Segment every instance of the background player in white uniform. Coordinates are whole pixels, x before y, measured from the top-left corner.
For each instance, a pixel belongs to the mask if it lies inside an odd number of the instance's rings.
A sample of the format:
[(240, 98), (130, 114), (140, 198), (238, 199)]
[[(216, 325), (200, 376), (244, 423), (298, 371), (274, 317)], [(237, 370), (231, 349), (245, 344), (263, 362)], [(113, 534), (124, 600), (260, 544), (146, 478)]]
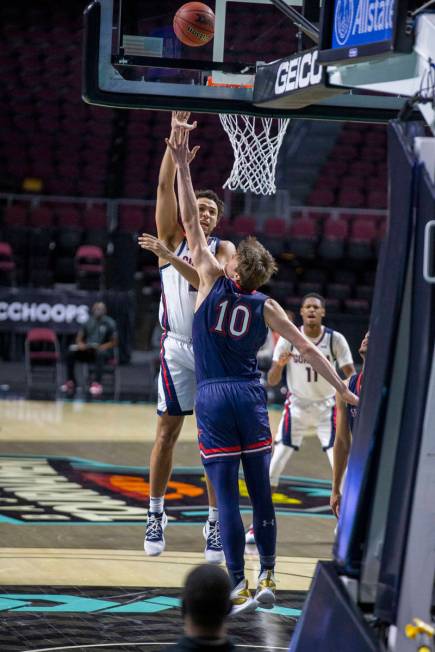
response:
[[(172, 468), (173, 450), (182, 427), (185, 415), (193, 413), (195, 390), (194, 360), (191, 341), (193, 315), (199, 281), (197, 273), (191, 265), (191, 258), (184, 232), (178, 221), (178, 206), (174, 187), (176, 168), (167, 147), (161, 164), (157, 194), (156, 217), (158, 239), (144, 234), (139, 240), (140, 245), (153, 251), (159, 258), (162, 287), (160, 310), (160, 319), (163, 330), (161, 345), (161, 366), (158, 385), (158, 420), (156, 436), (150, 458), (150, 502), (144, 546), (147, 555), (158, 555), (164, 550), (165, 542), (163, 534), (167, 521), (164, 511), (164, 497)], [(201, 225), (205, 234), (209, 239), (209, 248), (222, 265), (234, 256), (235, 248), (233, 244), (210, 236), (223, 212), (223, 204), (212, 191), (198, 191), (197, 196)], [(209, 518), (204, 529), (207, 542), (205, 553), (207, 561), (223, 561), (223, 555), (220, 542), (216, 501), (211, 484), (207, 481), (209, 500)], [(174, 136), (173, 126), (176, 119), (186, 123), (190, 115), (185, 112), (175, 112), (172, 118), (171, 140)], [(195, 146), (190, 155), (192, 161), (199, 148)], [(197, 127), (195, 122), (190, 128)], [(186, 278), (181, 277), (180, 270)]]
[[(268, 384), (277, 385), (281, 380), (283, 368), (286, 367), (286, 379), (288, 391), (282, 415), (275, 438), (274, 450), (270, 467), (270, 478), (272, 489), (278, 486), (280, 477), (294, 450), (298, 450), (307, 431), (315, 431), (332, 466), (333, 460), (333, 448), (335, 433), (335, 389), (311, 367), (288, 341), (280, 337), (275, 347), (272, 366), (268, 374)], [(305, 296), (302, 301), (300, 312), (303, 323), (300, 329), (322, 352), (332, 364), (337, 364), (347, 379), (355, 372), (351, 351), (345, 337), (340, 333), (321, 324), (325, 313), (325, 300), (319, 295), (314, 293)], [(246, 535), (246, 543), (255, 543), (252, 525)]]

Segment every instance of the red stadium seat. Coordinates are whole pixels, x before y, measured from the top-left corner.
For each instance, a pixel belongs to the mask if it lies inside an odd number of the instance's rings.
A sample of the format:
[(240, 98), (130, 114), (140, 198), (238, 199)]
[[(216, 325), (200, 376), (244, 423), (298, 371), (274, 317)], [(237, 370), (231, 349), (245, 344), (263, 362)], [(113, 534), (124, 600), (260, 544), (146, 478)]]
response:
[(310, 259), (314, 258), (316, 252), (317, 234), (316, 223), (309, 219), (305, 218), (292, 221), (289, 232), (290, 238), (289, 246), (291, 251), (293, 254), (302, 258)]
[(41, 382), (48, 379), (56, 388), (61, 383), (60, 353), (59, 346), (56, 334), (52, 329), (44, 328), (35, 328), (28, 331), (25, 342), (25, 353), (26, 375), (28, 389), (32, 388), (38, 380)]

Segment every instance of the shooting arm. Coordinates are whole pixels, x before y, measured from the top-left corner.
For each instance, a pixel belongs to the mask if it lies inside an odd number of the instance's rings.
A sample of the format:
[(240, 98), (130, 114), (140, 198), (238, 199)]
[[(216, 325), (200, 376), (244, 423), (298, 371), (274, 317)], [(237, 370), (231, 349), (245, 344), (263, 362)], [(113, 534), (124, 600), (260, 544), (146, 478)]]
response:
[(193, 189), (189, 165), (186, 161), (178, 164), (178, 192), (180, 207), (181, 218), (186, 235), (194, 266), (198, 272), (199, 277), (208, 275), (216, 277), (222, 273), (221, 267), (214, 256), (210, 252), (205, 235), (200, 224), (198, 207), (196, 198)]
[(176, 167), (173, 161), (169, 148), (166, 147), (159, 173), (159, 178), (157, 191), (156, 214), (156, 222), (158, 237), (165, 242), (173, 245), (175, 240), (175, 247), (182, 238), (182, 232), (177, 220), (177, 201), (174, 186), (176, 171)]

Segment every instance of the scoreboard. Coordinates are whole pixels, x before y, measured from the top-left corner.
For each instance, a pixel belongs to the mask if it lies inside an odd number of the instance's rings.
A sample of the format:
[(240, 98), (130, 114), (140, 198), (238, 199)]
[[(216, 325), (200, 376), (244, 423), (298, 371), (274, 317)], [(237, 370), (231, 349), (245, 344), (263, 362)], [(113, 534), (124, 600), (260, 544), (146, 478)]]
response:
[(320, 26), (319, 63), (326, 65), (354, 63), (381, 55), (386, 55), (395, 52), (411, 52), (413, 43), (413, 24), (410, 12), (415, 3), (410, 0), (324, 0)]

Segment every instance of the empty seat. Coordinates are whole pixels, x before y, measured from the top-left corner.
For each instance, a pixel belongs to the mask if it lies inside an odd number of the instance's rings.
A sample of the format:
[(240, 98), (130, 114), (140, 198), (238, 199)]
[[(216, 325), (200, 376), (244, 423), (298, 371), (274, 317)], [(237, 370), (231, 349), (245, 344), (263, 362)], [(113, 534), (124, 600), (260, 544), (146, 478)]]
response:
[(313, 282), (322, 284), (326, 282), (328, 275), (327, 271), (323, 269), (318, 269), (314, 268), (310, 269), (304, 270), (302, 281), (305, 282)]
[(341, 307), (342, 303), (341, 300), (333, 298), (328, 298), (328, 296), (325, 300), (325, 308), (327, 313), (336, 313), (341, 311)]
[(388, 200), (387, 191), (386, 187), (383, 189), (373, 189), (369, 190), (367, 197), (367, 203), (366, 201), (367, 208), (376, 208), (374, 209), (380, 208), (385, 209), (388, 205)]
[(292, 221), (289, 232), (290, 238), (289, 246), (291, 251), (293, 254), (302, 258), (310, 259), (314, 258), (316, 252), (317, 236), (316, 225), (311, 219), (304, 218)]
[(137, 233), (143, 230), (144, 223), (145, 219), (143, 207), (131, 206), (126, 206), (121, 206), (119, 215), (118, 226), (119, 231), (131, 233)]
[(365, 203), (365, 197), (364, 192), (358, 189), (354, 188), (342, 188), (339, 193), (337, 202), (339, 206), (349, 208), (359, 208), (364, 207)]
[(327, 187), (322, 189), (317, 189), (312, 191), (309, 196), (307, 201), (309, 205), (316, 206), (322, 206), (324, 207), (333, 206), (335, 202), (335, 192)]
[(344, 254), (345, 243), (348, 233), (348, 224), (346, 220), (333, 218), (328, 218), (324, 225), (323, 235), (319, 244), (318, 254), (324, 259), (335, 260), (342, 258)]
[(32, 209), (29, 214), (29, 224), (31, 227), (42, 228), (46, 229), (52, 227), (54, 223), (54, 212), (50, 207), (46, 206), (39, 206)]
[(326, 297), (331, 299), (335, 299), (342, 300), (349, 298), (351, 294), (351, 289), (350, 285), (343, 283), (328, 283), (325, 289)]
[(340, 267), (333, 270), (333, 278), (335, 283), (341, 283), (348, 284), (352, 286), (356, 284), (357, 275), (354, 271)]
[(78, 248), (75, 256), (76, 274), (77, 282), (79, 289), (96, 290), (100, 290), (102, 286), (104, 267), (104, 256), (101, 248), (95, 246), (83, 245)]
[(59, 385), (61, 380), (60, 357), (60, 353), (58, 341), (56, 334), (52, 329), (46, 328), (35, 328), (28, 331), (25, 342), (25, 354), (26, 374), (27, 384), (28, 388), (32, 388), (39, 379), (40, 382), (48, 380), (55, 387)]
[(362, 218), (354, 220), (351, 227), (351, 231), (348, 244), (348, 255), (351, 259), (363, 261), (369, 260), (373, 255), (373, 243), (376, 236), (376, 224), (371, 220)]
[(369, 302), (364, 299), (348, 299), (344, 301), (344, 305), (346, 312), (353, 314), (360, 315), (367, 315), (369, 311)]
[(301, 296), (304, 296), (311, 293), (322, 294), (323, 292), (323, 284), (314, 282), (300, 282), (298, 286), (298, 291)]
[(286, 247), (287, 241), (287, 222), (282, 218), (268, 218), (263, 225), (263, 232), (261, 239), (262, 244), (275, 256), (279, 255)]
[(373, 296), (374, 290), (373, 286), (369, 285), (358, 285), (355, 290), (355, 294), (357, 299), (362, 299), (366, 300), (370, 303), (371, 303)]
[(251, 216), (244, 215), (240, 215), (234, 219), (232, 225), (233, 235), (233, 239), (237, 242), (243, 239), (248, 236), (255, 234), (257, 228), (257, 224), (255, 218)]

